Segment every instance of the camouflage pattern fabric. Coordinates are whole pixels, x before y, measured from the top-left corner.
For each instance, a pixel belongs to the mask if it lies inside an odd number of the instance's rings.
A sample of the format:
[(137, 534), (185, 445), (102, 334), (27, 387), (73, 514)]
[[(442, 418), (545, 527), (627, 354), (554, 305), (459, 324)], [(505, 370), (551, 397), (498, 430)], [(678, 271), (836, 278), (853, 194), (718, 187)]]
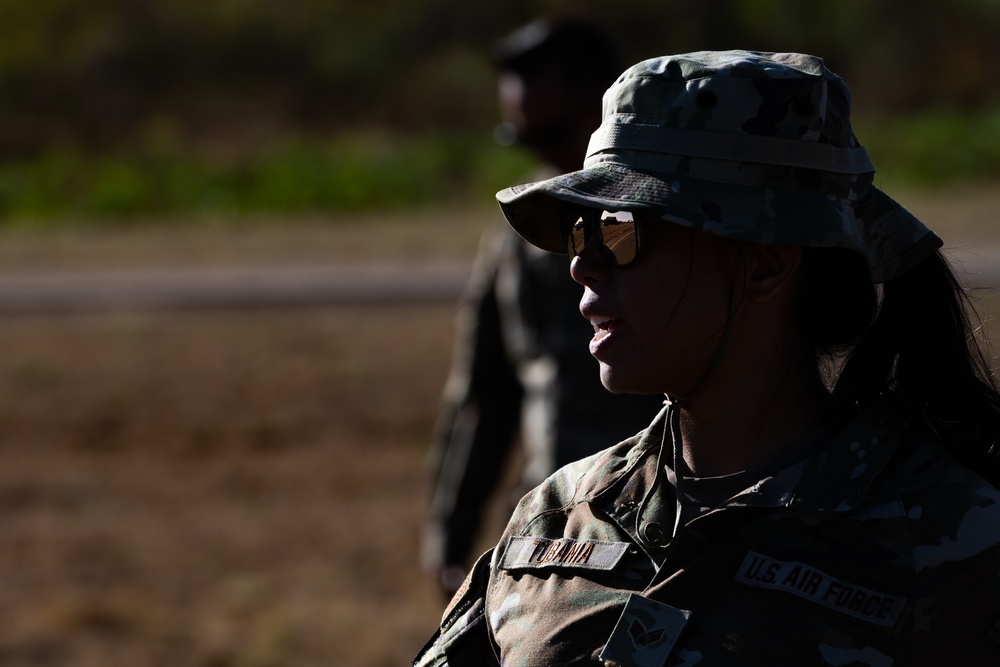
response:
[(524, 448), (524, 465), (519, 490), (509, 503), (512, 509), (515, 500), (563, 465), (592, 454), (643, 429), (662, 405), (662, 397), (613, 395), (601, 385), (597, 362), (587, 348), (594, 331), (578, 310), (583, 288), (570, 278), (567, 258), (540, 251), (521, 239), (502, 221), (485, 239), (464, 298), (458, 330), (455, 359), (444, 392), (432, 456), (436, 460), (434, 490), (422, 547), (424, 566), (432, 570), (444, 564), (465, 564), (488, 500), (518, 439)]
[(925, 665), (1000, 666), (1000, 493), (975, 473), (957, 463), (935, 442), (908, 432), (897, 410), (886, 400), (870, 407), (814, 454), (752, 485), (715, 509), (694, 518), (671, 538), (675, 494), (667, 475), (658, 473), (666, 426), (665, 410), (643, 434), (556, 473), (522, 500), (495, 550), (483, 557), (447, 611), (440, 630), (413, 663), (422, 667), (594, 665), (817, 666), (907, 667)]
[(602, 126), (593, 134), (582, 170), (500, 191), (496, 196), (509, 223), (529, 242), (551, 252), (566, 253), (567, 220), (579, 206), (616, 210), (656, 212), (666, 220), (728, 238), (777, 244), (846, 248), (867, 258), (875, 282), (889, 281), (935, 251), (942, 242), (909, 212), (873, 185), (875, 168), (850, 126), (851, 92), (841, 79), (827, 69), (821, 59), (803, 54), (728, 51), (690, 53), (651, 59), (630, 67), (604, 95)]

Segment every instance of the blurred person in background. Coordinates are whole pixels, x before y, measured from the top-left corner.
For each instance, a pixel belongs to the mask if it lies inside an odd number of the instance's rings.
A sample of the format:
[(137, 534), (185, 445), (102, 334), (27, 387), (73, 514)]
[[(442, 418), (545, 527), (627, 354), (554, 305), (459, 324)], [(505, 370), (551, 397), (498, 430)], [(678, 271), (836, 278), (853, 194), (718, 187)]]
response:
[[(433, 495), (423, 538), (423, 563), (449, 598), (464, 579), (486, 507), (520, 439), (524, 463), (517, 496), (540, 483), (557, 468), (639, 431), (662, 406), (662, 397), (613, 395), (600, 384), (596, 363), (587, 350), (593, 329), (577, 312), (582, 289), (566, 272), (564, 259), (527, 244), (501, 219), (484, 237), (460, 311), (452, 369), (444, 389), (432, 456), (434, 479)], [(621, 71), (615, 48), (608, 36), (591, 22), (575, 15), (536, 20), (496, 43), (494, 52), (501, 120), (496, 132), (499, 143), (516, 144), (532, 152), (543, 164), (528, 180), (538, 180), (577, 169), (583, 159), (591, 133), (601, 124), (600, 95)]]

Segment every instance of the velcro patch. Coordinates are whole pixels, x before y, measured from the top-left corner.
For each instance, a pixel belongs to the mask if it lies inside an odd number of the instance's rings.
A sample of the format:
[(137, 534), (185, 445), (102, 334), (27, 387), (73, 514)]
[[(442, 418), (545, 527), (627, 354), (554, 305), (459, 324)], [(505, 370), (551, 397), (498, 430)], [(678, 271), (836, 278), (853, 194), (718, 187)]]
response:
[(512, 536), (509, 540), (500, 565), (501, 569), (534, 569), (550, 567), (567, 567), (609, 571), (615, 568), (629, 547), (629, 543), (582, 540), (576, 540), (571, 538), (553, 539), (523, 536)]
[(805, 564), (788, 561), (779, 561), (750, 551), (734, 578), (738, 582), (749, 586), (784, 591), (832, 610), (878, 626), (889, 628), (894, 626), (905, 606), (905, 598), (881, 593), (839, 580)]

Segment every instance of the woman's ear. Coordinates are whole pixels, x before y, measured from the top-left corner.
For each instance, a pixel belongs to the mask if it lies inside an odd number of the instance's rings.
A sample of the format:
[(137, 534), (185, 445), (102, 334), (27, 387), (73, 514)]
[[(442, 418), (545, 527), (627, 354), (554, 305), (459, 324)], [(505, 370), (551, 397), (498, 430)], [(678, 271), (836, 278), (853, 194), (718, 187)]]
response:
[(760, 302), (767, 301), (784, 292), (796, 284), (803, 250), (800, 246), (777, 245), (756, 243), (747, 245), (753, 248), (754, 259), (749, 267), (748, 295), (751, 300)]

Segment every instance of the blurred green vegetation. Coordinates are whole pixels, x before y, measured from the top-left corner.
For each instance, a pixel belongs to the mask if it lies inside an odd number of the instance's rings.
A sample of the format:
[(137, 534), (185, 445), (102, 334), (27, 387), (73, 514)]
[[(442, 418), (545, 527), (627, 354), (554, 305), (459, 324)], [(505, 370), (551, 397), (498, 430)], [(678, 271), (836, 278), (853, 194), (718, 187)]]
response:
[(460, 133), (436, 133), (397, 137), (345, 134), (323, 140), (307, 141), (295, 138), (237, 158), (227, 159), (181, 150), (152, 156), (125, 152), (91, 153), (55, 148), (32, 157), (0, 164), (0, 207), (8, 227), (77, 224), (137, 223), (154, 216), (198, 220), (238, 219), (253, 214), (302, 213), (325, 211), (350, 212), (447, 202), (469, 204), (492, 201), (492, 194), (504, 184), (512, 182), (531, 167), (531, 158), (519, 151), (506, 149)]
[(199, 219), (205, 215), (353, 210), (483, 198), (518, 177), (530, 163), (525, 155), (492, 144), (491, 129), (496, 120), (493, 77), (487, 50), (493, 40), (538, 15), (573, 7), (603, 22), (621, 46), (623, 65), (667, 52), (714, 48), (808, 51), (819, 54), (851, 84), (860, 115), (857, 128), (885, 178), (920, 186), (996, 179), (1000, 174), (1000, 99), (995, 72), (1000, 53), (1000, 0), (954, 0), (945, 7), (930, 0), (853, 0), (802, 2), (798, 0), (620, 0), (613, 5), (595, 0), (524, 0), (476, 4), (453, 0), (372, 0), (360, 3), (343, 0), (209, 0), (32, 0), (0, 0), (0, 225), (40, 224), (62, 218), (127, 221), (158, 215)]

